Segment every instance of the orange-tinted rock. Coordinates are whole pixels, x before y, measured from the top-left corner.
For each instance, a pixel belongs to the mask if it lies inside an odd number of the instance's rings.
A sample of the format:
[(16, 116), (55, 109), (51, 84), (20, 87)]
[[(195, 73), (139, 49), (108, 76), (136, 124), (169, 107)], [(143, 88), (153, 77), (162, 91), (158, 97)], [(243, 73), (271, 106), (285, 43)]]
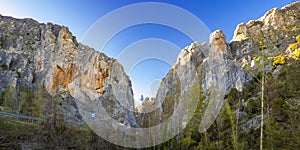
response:
[(214, 57), (218, 55), (222, 52), (226, 52), (227, 49), (226, 38), (222, 30), (217, 30), (212, 33), (211, 33), (210, 37), (210, 41), (211, 49), (210, 47), (209, 57)]
[(60, 88), (60, 87), (67, 90), (68, 89), (68, 85), (72, 82), (73, 82), (73, 64), (70, 64), (64, 69), (58, 65), (57, 64), (52, 75), (52, 81), (50, 86), (50, 90), (59, 90)]
[(39, 71), (43, 70), (43, 65), (41, 59), (39, 55), (36, 55), (35, 58), (35, 71)]
[(241, 24), (239, 24), (236, 29), (234, 33), (234, 36), (232, 41), (240, 41), (248, 38), (248, 34), (247, 31), (248, 33), (247, 29), (247, 25), (243, 23)]

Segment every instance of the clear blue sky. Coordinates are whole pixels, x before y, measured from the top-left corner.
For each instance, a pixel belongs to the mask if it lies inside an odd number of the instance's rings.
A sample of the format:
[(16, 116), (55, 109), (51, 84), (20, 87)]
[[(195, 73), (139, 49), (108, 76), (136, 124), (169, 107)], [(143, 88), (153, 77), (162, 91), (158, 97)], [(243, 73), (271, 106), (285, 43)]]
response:
[[(149, 2), (144, 0), (87, 0), (83, 1), (69, 0), (0, 0), (0, 14), (21, 18), (33, 18), (43, 23), (50, 22), (61, 25), (67, 26), (76, 37), (79, 42), (82, 40), (86, 32), (96, 21), (106, 14), (118, 8), (131, 4), (142, 2)], [(263, 15), (270, 9), (276, 7), (281, 7), (295, 1), (296, 0), (253, 0), (249, 1), (237, 0), (213, 0), (215, 1), (205, 0), (153, 0), (150, 2), (159, 2), (171, 4), (183, 8), (197, 16), (211, 31), (218, 29), (222, 29), (227, 37), (227, 41), (231, 40), (234, 31), (237, 24), (251, 20), (257, 19)], [(140, 40), (148, 38), (158, 38), (163, 39), (175, 44), (180, 50), (192, 42), (189, 38), (180, 34), (175, 30), (164, 26), (144, 24), (129, 28), (123, 31), (111, 40), (104, 51), (107, 55), (116, 58), (120, 55), (122, 51), (131, 44)], [(136, 97), (142, 94), (146, 96), (150, 96), (149, 89), (152, 82), (152, 88), (158, 85), (158, 80), (165, 76), (170, 67), (170, 64), (154, 59), (151, 59), (141, 62), (131, 70), (126, 70), (132, 81)]]

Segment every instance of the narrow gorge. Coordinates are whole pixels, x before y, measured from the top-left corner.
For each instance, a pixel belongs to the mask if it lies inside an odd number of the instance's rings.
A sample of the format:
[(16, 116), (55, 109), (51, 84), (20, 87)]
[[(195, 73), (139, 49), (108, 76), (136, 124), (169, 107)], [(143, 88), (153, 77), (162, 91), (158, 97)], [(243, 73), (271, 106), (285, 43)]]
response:
[[(106, 139), (118, 139), (120, 132), (128, 132), (121, 127), (125, 126), (138, 133), (138, 129), (151, 128), (146, 134), (155, 134), (148, 137), (135, 138), (124, 136), (120, 145), (130, 147), (126, 141), (132, 140), (137, 142), (132, 147), (145, 147), (159, 145), (156, 147), (176, 149), (178, 145), (183, 149), (193, 149), (205, 147), (215, 149), (257, 149), (257, 140), (261, 119), (260, 109), (261, 81), (266, 78), (266, 107), (267, 114), (263, 116), (269, 120), (265, 130), (279, 131), (265, 138), (271, 137), (280, 141), (279, 136), (290, 130), (279, 127), (286, 124), (286, 128), (299, 129), (288, 138), (293, 139), (300, 133), (299, 123), (294, 126), (284, 123), (292, 120), (284, 120), (290, 117), (294, 122), (299, 120), (292, 118), (299, 115), (300, 103), (299, 75), (300, 60), (300, 2), (295, 2), (282, 8), (275, 8), (270, 10), (263, 16), (257, 20), (252, 20), (247, 23), (242, 23), (237, 26), (232, 39), (229, 43), (222, 30), (217, 30), (211, 33), (209, 43), (194, 42), (181, 51), (176, 62), (162, 80), (158, 89), (156, 96), (148, 99), (139, 106), (135, 107), (131, 82), (118, 60), (111, 58), (100, 52), (77, 41), (68, 28), (51, 23), (44, 24), (31, 19), (18, 19), (0, 15), (0, 110), (19, 114), (26, 113), (38, 117), (51, 119), (57, 115), (62, 117), (63, 122), (72, 127), (80, 127), (84, 124), (97, 133), (107, 133), (101, 129), (113, 130), (111, 134), (102, 136)], [(31, 101), (22, 101), (22, 93), (24, 89), (28, 93), (32, 92)], [(0, 127), (0, 147), (3, 141), (13, 142), (5, 139), (4, 132)], [(43, 112), (33, 113), (37, 104), (43, 106)], [(46, 93), (47, 97), (37, 96), (37, 91), (42, 88)], [(44, 149), (42, 142), (24, 139), (20, 142), (42, 143), (39, 148)], [(44, 101), (33, 102), (34, 97), (38, 97)], [(34, 104), (34, 108), (29, 110), (22, 107), (33, 107), (29, 104)], [(72, 143), (66, 143), (64, 147), (59, 147), (65, 149)], [(53, 107), (58, 112), (54, 113), (50, 111)], [(164, 141), (164, 143), (155, 143), (155, 141)], [(54, 103), (51, 99), (59, 99)], [(273, 145), (281, 145), (279, 141)], [(253, 136), (243, 138), (248, 134)], [(116, 123), (122, 124), (117, 128)], [(296, 113), (293, 117), (289, 115)]]

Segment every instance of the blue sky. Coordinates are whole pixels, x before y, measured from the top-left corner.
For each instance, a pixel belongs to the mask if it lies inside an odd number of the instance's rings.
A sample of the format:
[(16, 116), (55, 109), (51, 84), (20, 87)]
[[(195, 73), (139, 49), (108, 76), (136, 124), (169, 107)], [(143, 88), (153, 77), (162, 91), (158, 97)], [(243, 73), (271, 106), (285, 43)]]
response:
[[(0, 0), (0, 14), (21, 18), (33, 18), (43, 23), (50, 22), (61, 25), (67, 26), (76, 37), (79, 42), (81, 42), (85, 34), (93, 25), (99, 19), (106, 14), (118, 8), (131, 4), (143, 2), (149, 2), (145, 0), (87, 0), (83, 1), (69, 0)], [(158, 2), (171, 4), (182, 8), (197, 16), (208, 28), (211, 31), (222, 29), (227, 37), (227, 41), (231, 40), (234, 31), (237, 24), (251, 20), (257, 19), (262, 16), (270, 9), (276, 7), (280, 8), (283, 6), (295, 1), (296, 0), (253, 0), (249, 1), (235, 0), (226, 1), (222, 0), (207, 1), (201, 0), (152, 0), (151, 2)], [(124, 49), (133, 49), (133, 47), (138, 47), (138, 41), (145, 39), (161, 39), (173, 44), (169, 44), (161, 47), (173, 49), (178, 54), (179, 50), (190, 44), (192, 40), (183, 34), (176, 30), (166, 26), (154, 24), (143, 24), (134, 26), (126, 29), (114, 36), (103, 50), (108, 56), (116, 58), (121, 55)], [(126, 69), (131, 78), (136, 98), (143, 94), (146, 96), (155, 95), (150, 89), (154, 89), (159, 85), (159, 81), (168, 71), (171, 66), (176, 60), (176, 56), (169, 56), (173, 58), (168, 62), (150, 58), (139, 62), (132, 68)], [(150, 43), (146, 51), (152, 51), (161, 52), (160, 47), (151, 47)], [(126, 62), (126, 58), (121, 58)]]

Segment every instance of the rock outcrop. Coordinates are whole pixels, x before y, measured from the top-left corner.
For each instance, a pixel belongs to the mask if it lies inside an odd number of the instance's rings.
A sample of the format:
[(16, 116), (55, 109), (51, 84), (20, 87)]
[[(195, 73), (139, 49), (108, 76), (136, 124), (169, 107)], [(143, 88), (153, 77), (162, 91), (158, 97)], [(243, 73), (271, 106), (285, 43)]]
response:
[[(127, 109), (134, 108), (133, 94), (131, 88), (131, 84), (121, 65), (114, 59), (108, 57), (104, 54), (96, 51), (89, 47), (77, 42), (75, 38), (67, 27), (55, 25), (51, 23), (41, 24), (34, 20), (30, 19), (17, 19), (9, 17), (0, 16), (0, 63), (1, 67), (0, 72), (0, 93), (7, 88), (17, 88), (21, 89), (25, 87), (32, 89), (36, 88), (44, 84), (50, 94), (55, 95), (62, 91), (69, 92), (70, 96), (77, 102), (79, 110), (87, 104), (97, 101), (102, 103), (111, 110), (107, 112), (113, 115), (112, 117), (117, 120), (122, 119), (127, 124), (134, 126), (136, 124), (132, 113)], [(87, 116), (83, 116), (84, 121), (88, 119), (90, 115), (87, 112)], [(92, 113), (93, 110), (81, 110)]]
[[(147, 127), (159, 124), (167, 120), (178, 106), (187, 100), (180, 97), (186, 93), (186, 88), (190, 86), (194, 78), (200, 78), (201, 89), (198, 91), (206, 97), (205, 102), (209, 103), (214, 100), (215, 108), (210, 108), (208, 113), (218, 113), (223, 105), (222, 101), (226, 101), (226, 95), (234, 88), (240, 91), (249, 83), (253, 80), (251, 73), (246, 68), (255, 70), (255, 64), (263, 53), (270, 59), (279, 54), (284, 53), (288, 48), (288, 44), (296, 42), (295, 37), (300, 34), (299, 26), (300, 18), (300, 3), (296, 2), (280, 9), (276, 8), (269, 11), (261, 18), (254, 21), (250, 21), (246, 24), (242, 23), (237, 26), (234, 36), (230, 43), (226, 43), (226, 38), (221, 30), (217, 30), (210, 35), (210, 42), (201, 44), (195, 42), (183, 49), (179, 55), (176, 63), (163, 80), (158, 90), (157, 96), (149, 102), (144, 102), (139, 110), (144, 113), (138, 115), (137, 119), (141, 127)], [(278, 68), (271, 63), (265, 66), (266, 72), (272, 72)], [(149, 120), (153, 121), (150, 123), (143, 120)], [(208, 127), (210, 123), (203, 124)], [(244, 127), (248, 128), (249, 124)]]
[[(156, 96), (144, 102), (137, 113), (133, 114), (134, 103), (130, 80), (117, 60), (108, 57), (104, 54), (96, 51), (89, 47), (77, 42), (75, 38), (67, 27), (58, 26), (51, 23), (41, 24), (31, 19), (17, 19), (9, 17), (0, 16), (0, 92), (7, 88), (24, 88), (35, 89), (44, 84), (49, 93), (55, 95), (64, 91), (63, 97), (71, 102), (73, 107), (63, 106), (66, 114), (78, 115), (75, 109), (78, 109), (84, 120), (91, 126), (100, 126), (94, 121), (102, 122), (108, 116), (122, 125), (118, 126), (129, 125), (133, 127), (150, 127), (163, 123), (167, 126), (157, 127), (158, 131), (161, 127), (166, 131), (172, 133), (176, 130), (182, 129), (190, 120), (198, 104), (199, 100), (203, 98), (203, 102), (207, 104), (207, 112), (203, 113), (203, 130), (210, 126), (222, 107), (227, 95), (233, 89), (240, 91), (254, 79), (249, 69), (258, 74), (259, 70), (260, 57), (264, 56), (270, 62), (276, 55), (281, 54), (290, 57), (290, 51), (289, 44), (297, 42), (295, 37), (300, 34), (300, 2), (295, 2), (281, 9), (275, 8), (266, 13), (262, 18), (238, 25), (230, 43), (226, 43), (226, 37), (220, 29), (211, 34), (209, 43), (202, 44), (195, 42), (181, 51), (176, 62), (161, 83)], [(242, 126), (245, 131), (252, 127), (256, 128), (261, 117), (257, 116)], [(280, 69), (280, 65), (269, 63), (264, 66), (267, 73), (274, 73)], [(105, 124), (104, 128), (114, 130), (117, 125)], [(113, 138), (119, 133), (107, 135), (107, 138)], [(163, 137), (163, 133), (159, 132), (156, 136)], [(235, 111), (246, 116), (245, 112)], [(172, 114), (177, 114), (176, 118), (172, 118)]]

